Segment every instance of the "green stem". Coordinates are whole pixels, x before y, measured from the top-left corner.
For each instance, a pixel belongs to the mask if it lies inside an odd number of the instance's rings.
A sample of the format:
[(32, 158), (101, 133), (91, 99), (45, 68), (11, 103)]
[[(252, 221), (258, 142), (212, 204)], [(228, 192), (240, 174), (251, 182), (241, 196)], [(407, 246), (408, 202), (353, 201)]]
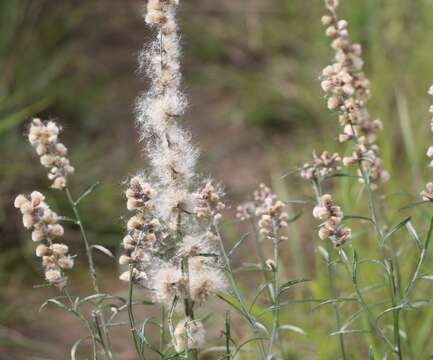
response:
[[(99, 294), (100, 292), (97, 282), (96, 270), (94, 264), (92, 253), (92, 249), (90, 244), (82, 221), (78, 210), (77, 203), (73, 198), (70, 191), (68, 187), (66, 187), (65, 190), (68, 200), (73, 211), (75, 217), (76, 223), (79, 227), (80, 231), (84, 244), (89, 266), (90, 276), (92, 284), (93, 289), (96, 294)], [(101, 340), (108, 359), (112, 359), (112, 349), (107, 327), (106, 326), (105, 317), (103, 311), (99, 315), (101, 320), (102, 326), (103, 336)]]
[(128, 301), (127, 305), (128, 315), (130, 325), (130, 329), (137, 354), (140, 360), (144, 360), (145, 359), (144, 355), (141, 350), (140, 342), (139, 338), (135, 324), (135, 321), (133, 311), (133, 299), (132, 301), (133, 295), (133, 267), (134, 266), (130, 265), (130, 274), (128, 290)]
[[(271, 335), (269, 340), (268, 351), (268, 358), (272, 358), (272, 350), (275, 338), (278, 337), (281, 345), (281, 339), (279, 331), (279, 284), (278, 273), (279, 267), (278, 265), (279, 259), (277, 239), (275, 231), (274, 230), (273, 247), (273, 257), (274, 267), (272, 270), (273, 293), (272, 300), (273, 306), (274, 308), (272, 312), (272, 326)], [(281, 353), (283, 352), (282, 346), (280, 349)]]
[[(374, 203), (373, 193), (371, 188), (371, 184), (370, 177), (365, 171), (363, 167), (361, 162), (359, 162), (358, 165), (360, 171), (364, 182), (367, 193), (369, 210), (370, 210), (370, 216), (375, 227), (376, 235), (379, 246), (382, 256), (384, 260), (391, 264), (391, 268), (393, 267), (392, 262), (388, 258), (383, 237), (380, 228), (380, 226), (377, 220), (377, 216), (376, 209)], [(401, 345), (399, 323), (399, 308), (392, 311), (393, 317), (394, 337), (395, 347), (393, 347), (393, 351), (397, 353), (399, 359), (402, 359)], [(391, 302), (394, 308), (397, 304), (396, 296), (397, 295), (396, 284), (394, 280), (393, 270), (390, 272), (386, 272), (388, 277), (389, 283)]]
[(92, 250), (86, 234), (85, 229), (80, 216), (76, 203), (73, 199), (69, 189), (66, 187), (65, 189), (68, 200), (76, 218), (76, 222), (79, 227), (81, 234), (85, 247), (86, 253), (88, 260), (89, 267), (92, 284), (94, 291), (98, 294), (100, 293), (99, 288), (97, 282), (96, 272), (92, 255)]
[(160, 354), (160, 359), (163, 360), (164, 358), (165, 338), (165, 308), (164, 304), (161, 304), (160, 307), (160, 319), (161, 317), (160, 324), (160, 341), (159, 348), (161, 355)]
[(257, 339), (260, 353), (262, 359), (266, 360), (267, 358), (266, 352), (260, 332), (255, 320), (249, 312), (247, 307), (237, 286), (230, 263), (230, 260), (225, 249), (222, 238), (217, 223), (214, 222), (213, 225), (219, 244), (221, 253), (223, 258), (225, 270), (230, 283), (230, 285), (236, 297), (239, 302), (241, 313), (247, 320), (253, 331), (253, 332)]
[[(97, 355), (97, 340), (91, 325), (89, 322), (81, 312), (77, 311), (74, 310), (73, 312), (83, 324), (87, 329), (90, 335), (92, 341), (92, 345), (93, 359), (97, 360), (98, 356)], [(70, 304), (72, 310), (74, 306), (74, 302), (67, 288), (64, 288), (63, 291), (64, 294), (67, 298)]]
[[(332, 299), (337, 300), (337, 293), (336, 289), (335, 280), (335, 271), (333, 265), (333, 254), (334, 248), (329, 240), (327, 243), (328, 256), (327, 257), (327, 268), (329, 283), (329, 287), (330, 295)], [(320, 181), (313, 181), (313, 188), (315, 193), (317, 205), (321, 205), (322, 188)], [(341, 317), (337, 301), (336, 300), (333, 304), (334, 313), (336, 325), (336, 330), (339, 331), (341, 330)], [(339, 341), (340, 353), (343, 360), (346, 360), (346, 355), (344, 339), (344, 336), (341, 332), (338, 336)]]

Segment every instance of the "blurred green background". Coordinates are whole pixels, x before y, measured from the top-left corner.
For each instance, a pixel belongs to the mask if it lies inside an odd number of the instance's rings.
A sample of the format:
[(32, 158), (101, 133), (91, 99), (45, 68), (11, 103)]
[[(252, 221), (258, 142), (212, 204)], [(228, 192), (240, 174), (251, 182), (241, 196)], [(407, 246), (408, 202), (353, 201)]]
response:
[[(41, 281), (38, 262), (33, 255), (33, 245), (22, 227), (20, 216), (12, 205), (15, 194), (36, 189), (46, 193), (57, 212), (68, 208), (62, 195), (48, 189), (46, 174), (24, 137), (30, 117), (55, 118), (64, 128), (63, 139), (77, 172), (70, 183), (77, 195), (97, 180), (103, 183), (84, 204), (83, 213), (92, 237), (116, 251), (122, 233), (124, 209), (120, 183), (129, 175), (145, 167), (145, 158), (134, 127), (134, 104), (136, 96), (147, 87), (146, 81), (137, 72), (136, 58), (143, 45), (151, 36), (141, 19), (145, 0), (0, 0), (0, 359), (26, 359), (38, 349), (49, 358), (68, 358), (63, 352), (80, 333), (79, 329), (64, 333), (46, 321), (46, 315), (36, 313), (46, 294), (45, 290), (31, 288)], [(326, 149), (344, 151), (335, 141), (338, 131), (337, 117), (326, 109), (318, 80), (322, 68), (330, 62), (332, 53), (320, 22), (324, 7), (321, 0), (182, 0), (179, 16), (183, 34), (185, 87), (191, 104), (183, 125), (191, 130), (194, 142), (201, 146), (200, 172), (211, 175), (225, 185), (232, 208), (243, 199), (262, 181), (272, 184), (283, 198), (299, 198), (300, 193), (309, 194), (308, 186), (295, 177), (284, 183), (281, 177), (286, 171), (309, 159), (313, 151)], [(339, 12), (348, 22), (352, 37), (363, 45), (367, 76), (371, 80), (373, 97), (369, 104), (370, 112), (384, 122), (385, 129), (380, 139), (386, 168), (391, 172), (392, 178), (386, 189), (387, 193), (404, 192), (416, 195), (431, 175), (426, 168), (425, 150), (430, 143), (427, 88), (433, 83), (433, 0), (343, 0)], [(315, 276), (317, 266), (314, 251), (317, 239), (311, 229), (309, 215), (290, 230), (290, 250), (285, 254), (288, 274)], [(310, 321), (311, 330), (309, 338), (293, 338), (294, 343), (301, 341), (300, 348), (293, 350), (293, 359), (301, 359), (306, 350), (312, 358), (329, 358), (329, 339), (318, 331)], [(102, 257), (97, 259), (107, 289), (119, 289), (116, 266)], [(80, 241), (75, 229), (68, 229), (67, 236), (72, 243)], [(340, 192), (347, 205), (351, 189), (346, 186)], [(76, 285), (86, 276), (76, 269)], [(227, 226), (230, 236), (235, 231)]]

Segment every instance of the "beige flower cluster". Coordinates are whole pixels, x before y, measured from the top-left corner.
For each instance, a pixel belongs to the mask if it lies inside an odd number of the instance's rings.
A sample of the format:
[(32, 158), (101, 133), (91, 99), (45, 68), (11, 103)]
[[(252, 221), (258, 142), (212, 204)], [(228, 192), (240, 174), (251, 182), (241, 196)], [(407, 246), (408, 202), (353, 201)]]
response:
[[(197, 177), (195, 170), (198, 151), (191, 143), (191, 135), (179, 126), (178, 119), (184, 114), (187, 102), (181, 90), (180, 47), (176, 13), (178, 0), (149, 0), (145, 20), (155, 31), (154, 41), (141, 53), (140, 64), (151, 81), (150, 88), (137, 102), (137, 121), (151, 167), (148, 175), (135, 177), (130, 181), (126, 192), (127, 208), (135, 213), (127, 222), (128, 232), (122, 242), (126, 254), (119, 258), (121, 264), (132, 266), (132, 280), (152, 291), (155, 301), (171, 305), (176, 297), (184, 307), (186, 319), (179, 324), (176, 330), (177, 350), (182, 352), (186, 341), (190, 350), (204, 344), (204, 332), (202, 324), (194, 319), (194, 306), (202, 304), (217, 293), (226, 290), (225, 278), (219, 267), (219, 254), (215, 242), (215, 229), (224, 207), (221, 190), (209, 180), (202, 188), (196, 189)], [(130, 281), (131, 270), (120, 275), (122, 280)]]
[[(156, 195), (156, 191), (146, 182), (142, 176), (135, 176), (129, 182), (128, 187), (125, 193), (127, 200), (127, 206), (128, 210), (133, 211), (134, 215), (128, 220), (127, 225), (128, 234), (123, 238), (122, 245), (127, 253), (119, 258), (119, 263), (122, 265), (133, 264), (132, 278), (136, 281), (143, 280), (147, 278), (145, 270), (151, 260), (153, 255), (158, 249), (158, 238), (161, 225), (154, 213), (154, 204), (153, 200)], [(130, 271), (126, 271), (119, 276), (122, 281), (130, 281)]]
[[(426, 184), (426, 188), (420, 194), (423, 200), (426, 201), (433, 201), (433, 182), (430, 182)], [(430, 146), (428, 149), (426, 154), (429, 159), (431, 159), (429, 165), (431, 167), (433, 167), (433, 146)], [(433, 85), (428, 89), (428, 94), (433, 97)], [(429, 109), (429, 113), (433, 113), (433, 105), (431, 105)], [(431, 130), (433, 133), (433, 119), (432, 117), (431, 124)]]
[(324, 178), (340, 170), (341, 170), (340, 161), (341, 163), (341, 158), (338, 153), (330, 154), (325, 149), (319, 157), (316, 153), (313, 153), (313, 161), (310, 163), (305, 163), (302, 167), (300, 175), (304, 179), (312, 181), (316, 181)]
[(42, 262), (45, 272), (45, 278), (48, 282), (61, 288), (66, 285), (66, 279), (62, 270), (71, 269), (74, 264), (73, 258), (68, 253), (68, 248), (65, 244), (59, 243), (53, 243), (54, 239), (63, 235), (64, 231), (63, 227), (58, 224), (58, 217), (56, 213), (52, 211), (46, 203), (44, 195), (34, 190), (29, 196), (19, 195), (15, 198), (14, 206), (21, 211), (23, 218), (23, 223), (26, 228), (32, 230), (32, 240), (36, 242), (41, 242), (36, 249), (36, 256), (42, 258)]
[(176, 351), (181, 352), (185, 350), (185, 344), (187, 339), (188, 349), (195, 349), (199, 348), (203, 346), (205, 341), (205, 330), (201, 321), (184, 319), (185, 320), (180, 321), (176, 327), (174, 333), (176, 341)]
[(286, 206), (282, 201), (277, 199), (277, 196), (273, 193), (271, 189), (264, 184), (260, 184), (259, 188), (254, 193), (254, 202), (250, 202), (243, 205), (238, 206), (236, 217), (242, 221), (257, 216), (258, 218), (258, 225), (260, 234), (264, 237), (272, 239), (276, 241), (282, 241), (287, 240), (287, 237), (281, 233), (283, 229), (287, 227), (288, 214), (285, 210)]
[(218, 221), (221, 217), (220, 212), (225, 209), (225, 204), (221, 200), (222, 194), (221, 190), (216, 188), (210, 180), (205, 183), (203, 188), (198, 191), (195, 195), (196, 199), (196, 204), (193, 210), (198, 219), (210, 219), (212, 218)]
[(388, 180), (389, 174), (382, 169), (379, 147), (376, 143), (376, 133), (382, 129), (382, 124), (380, 120), (371, 118), (365, 105), (370, 96), (370, 84), (363, 71), (362, 49), (359, 44), (355, 44), (350, 41), (347, 21), (339, 19), (336, 13), (338, 1), (324, 0), (330, 14), (322, 17), (322, 22), (326, 29), (326, 34), (333, 39), (331, 46), (335, 52), (334, 63), (328, 66), (322, 71), (321, 86), (327, 96), (329, 110), (339, 110), (339, 121), (343, 130), (339, 137), (339, 142), (354, 141), (354, 151), (352, 155), (343, 159), (344, 165), (359, 163), (365, 173), (369, 175), (372, 182), (383, 182)]
[(351, 229), (342, 225), (342, 222), (344, 215), (340, 207), (335, 205), (331, 195), (325, 194), (320, 199), (320, 203), (313, 210), (313, 217), (324, 222), (320, 226), (318, 234), (321, 240), (330, 239), (336, 248), (339, 248), (345, 244), (351, 237)]
[(70, 165), (70, 161), (66, 157), (67, 153), (67, 149), (63, 144), (58, 141), (58, 136), (61, 130), (59, 126), (54, 121), (43, 122), (39, 119), (34, 119), (31, 124), (28, 136), (29, 141), (40, 157), (40, 161), (43, 166), (49, 169), (48, 178), (53, 181), (52, 187), (56, 189), (64, 189), (67, 183), (67, 175), (74, 173), (74, 168)]

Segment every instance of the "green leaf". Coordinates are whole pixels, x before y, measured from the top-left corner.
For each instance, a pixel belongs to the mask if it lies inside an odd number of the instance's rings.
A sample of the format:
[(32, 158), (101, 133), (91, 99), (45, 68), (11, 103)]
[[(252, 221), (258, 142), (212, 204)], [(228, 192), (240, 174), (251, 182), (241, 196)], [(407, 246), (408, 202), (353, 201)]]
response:
[(235, 244), (232, 248), (228, 253), (228, 257), (231, 257), (235, 250), (241, 245), (244, 240), (248, 237), (249, 233), (243, 235), (242, 236)]
[(280, 330), (287, 330), (299, 333), (299, 334), (306, 335), (306, 332), (301, 328), (290, 324), (286, 324), (279, 327)]
[(302, 283), (309, 282), (312, 280), (310, 279), (306, 279), (300, 278), (302, 279), (297, 279), (291, 280), (281, 285), (279, 290), (278, 297), (286, 291), (290, 289), (291, 287)]
[(411, 217), (408, 217), (406, 218), (396, 225), (383, 237), (381, 245), (383, 246), (383, 245), (388, 238), (389, 238), (396, 232), (407, 224), (411, 219)]
[(80, 337), (78, 340), (76, 340), (71, 348), (70, 354), (71, 356), (71, 360), (77, 360), (76, 353), (79, 346), (82, 342), (88, 339), (92, 339), (91, 338), (88, 334), (87, 336)]
[(419, 250), (422, 249), (422, 244), (420, 239), (415, 229), (410, 221), (409, 220), (406, 224), (406, 227), (413, 240), (414, 240)]
[(68, 311), (70, 311), (70, 309), (65, 305), (61, 302), (58, 300), (62, 299), (66, 299), (65, 298), (64, 296), (58, 296), (60, 297), (51, 298), (47, 300), (40, 306), (39, 311), (41, 311), (49, 304), (53, 304), (59, 307)]
[(81, 195), (79, 197), (74, 203), (76, 205), (77, 205), (89, 195), (100, 185), (100, 181), (97, 181), (91, 186)]
[[(266, 324), (271, 324), (272, 320), (272, 314), (264, 312), (266, 310), (261, 307), (256, 305), (252, 306), (245, 304), (247, 309), (250, 308), (252, 309), (248, 312), (254, 317), (257, 317), (262, 316)], [(220, 294), (216, 295), (222, 300), (231, 306), (239, 312), (245, 316), (244, 312), (242, 310), (238, 298), (237, 300), (234, 296), (227, 294)]]
[(94, 249), (98, 250), (108, 256), (112, 258), (112, 259), (116, 259), (115, 258), (111, 251), (104, 247), (105, 246), (99, 245), (91, 245), (91, 248)]

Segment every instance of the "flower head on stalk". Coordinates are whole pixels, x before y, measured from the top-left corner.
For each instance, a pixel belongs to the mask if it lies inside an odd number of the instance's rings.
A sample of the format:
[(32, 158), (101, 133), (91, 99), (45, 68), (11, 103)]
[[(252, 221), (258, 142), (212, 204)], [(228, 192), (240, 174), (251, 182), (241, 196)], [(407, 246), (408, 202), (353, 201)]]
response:
[(63, 235), (64, 231), (63, 227), (58, 222), (58, 217), (56, 213), (52, 211), (46, 203), (44, 195), (34, 190), (30, 195), (18, 195), (15, 200), (14, 206), (21, 211), (23, 218), (23, 223), (24, 227), (32, 231), (32, 241), (40, 243), (36, 248), (36, 256), (41, 258), (45, 274), (45, 278), (47, 282), (62, 289), (66, 284), (67, 279), (64, 274), (64, 270), (68, 270), (72, 268), (74, 264), (74, 260), (68, 253), (68, 246), (61, 243), (53, 243), (54, 239)]
[(318, 236), (323, 240), (330, 239), (336, 248), (342, 247), (351, 237), (351, 229), (342, 225), (342, 222), (344, 215), (340, 207), (335, 205), (331, 195), (325, 194), (320, 199), (320, 204), (316, 205), (313, 211), (313, 216), (317, 219), (323, 221), (319, 228)]
[[(431, 182), (430, 182), (426, 184), (425, 190), (423, 190), (420, 194), (423, 200), (426, 201), (433, 201), (433, 183)], [(427, 156), (430, 160), (429, 167), (433, 167), (433, 146), (429, 146), (429, 147), (426, 153)], [(433, 85), (429, 88), (428, 92), (428, 96), (429, 95), (433, 97)], [(433, 106), (432, 104), (429, 108), (429, 112), (433, 114)], [(432, 117), (431, 124), (431, 130), (433, 133), (433, 119)]]
[(341, 158), (338, 153), (331, 154), (325, 150), (318, 156), (314, 151), (313, 156), (313, 160), (309, 163), (305, 163), (302, 167), (300, 175), (303, 178), (312, 181), (317, 181), (338, 171), (341, 170), (341, 164), (340, 166)]
[[(153, 42), (145, 48), (140, 57), (140, 65), (151, 81), (150, 89), (137, 100), (137, 123), (150, 165), (149, 173), (135, 176), (129, 181), (125, 192), (128, 210), (133, 213), (127, 222), (127, 233), (122, 242), (125, 252), (118, 261), (123, 265), (132, 266), (132, 280), (152, 290), (156, 302), (172, 304), (175, 298), (183, 299), (179, 303), (184, 304), (190, 335), (197, 329), (202, 329), (201, 323), (192, 321), (191, 311), (194, 306), (203, 304), (207, 299), (225, 288), (224, 276), (218, 268), (219, 254), (214, 244), (216, 235), (214, 228), (221, 216), (223, 207), (221, 190), (208, 179), (201, 188), (196, 186), (198, 178), (195, 171), (198, 151), (191, 143), (191, 135), (179, 126), (178, 121), (184, 114), (187, 102), (181, 90), (180, 51), (178, 28), (175, 17), (178, 0), (148, 0), (145, 22), (156, 32)], [(187, 347), (194, 348), (202, 345), (201, 336), (201, 335)], [(122, 280), (131, 281), (130, 269), (121, 275)], [(182, 338), (178, 343), (182, 344), (184, 331), (180, 326), (178, 332)], [(177, 350), (183, 351), (183, 345)]]
[(285, 210), (286, 206), (282, 201), (277, 198), (276, 194), (273, 193), (271, 189), (264, 184), (260, 184), (259, 188), (254, 193), (254, 201), (246, 203), (237, 207), (237, 219), (244, 220), (257, 216), (258, 218), (258, 225), (260, 234), (265, 238), (270, 238), (279, 241), (287, 240), (287, 237), (281, 233), (283, 229), (287, 227), (288, 214)]
[(352, 43), (349, 36), (347, 21), (339, 19), (336, 12), (339, 2), (335, 0), (325, 0), (325, 4), (330, 13), (322, 17), (322, 22), (326, 29), (326, 35), (333, 39), (331, 46), (335, 51), (334, 62), (323, 69), (321, 79), (321, 86), (327, 97), (328, 109), (339, 111), (339, 122), (342, 128), (342, 132), (339, 136), (339, 142), (355, 141), (353, 155), (342, 160), (345, 166), (355, 163), (359, 163), (363, 171), (370, 177), (373, 187), (377, 187), (377, 183), (388, 181), (389, 175), (382, 167), (379, 148), (376, 142), (377, 132), (382, 130), (382, 124), (380, 120), (372, 118), (365, 105), (370, 96), (370, 84), (363, 71), (362, 49), (360, 44)]
[(66, 186), (68, 176), (74, 172), (74, 168), (70, 165), (69, 159), (66, 157), (67, 153), (67, 148), (57, 139), (61, 129), (54, 121), (43, 122), (39, 119), (33, 119), (30, 126), (28, 137), (29, 141), (40, 157), (40, 161), (43, 166), (49, 169), (48, 178), (53, 181), (52, 188), (59, 189), (64, 189)]

